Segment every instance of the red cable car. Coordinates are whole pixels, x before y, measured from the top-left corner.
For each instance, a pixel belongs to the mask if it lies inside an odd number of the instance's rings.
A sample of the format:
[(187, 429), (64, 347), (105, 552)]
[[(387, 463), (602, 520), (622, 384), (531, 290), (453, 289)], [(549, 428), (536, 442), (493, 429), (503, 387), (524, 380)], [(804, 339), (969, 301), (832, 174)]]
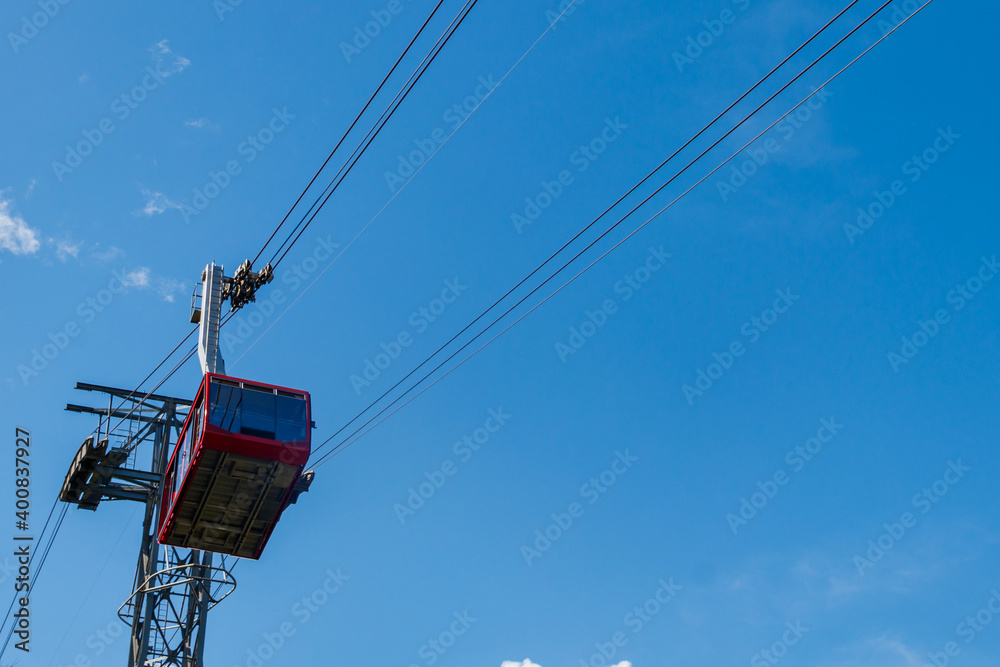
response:
[(283, 511), (311, 481), (311, 472), (300, 482), (310, 451), (311, 416), (309, 393), (207, 372), (200, 387), (164, 476), (157, 540), (162, 544), (258, 559)]

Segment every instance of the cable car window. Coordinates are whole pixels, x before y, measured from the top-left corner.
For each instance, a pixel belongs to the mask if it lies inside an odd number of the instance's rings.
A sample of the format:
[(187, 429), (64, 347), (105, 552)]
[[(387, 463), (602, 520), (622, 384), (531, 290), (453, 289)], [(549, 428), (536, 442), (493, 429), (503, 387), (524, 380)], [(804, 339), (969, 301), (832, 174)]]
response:
[(276, 433), (276, 396), (270, 391), (266, 392), (249, 386), (244, 386), (242, 398), (242, 422), (239, 433), (274, 440)]
[(230, 431), (239, 432), (241, 423), (242, 391), (239, 387), (213, 381), (211, 385), (209, 423)]
[(276, 440), (287, 442), (302, 442), (307, 440), (306, 407), (306, 402), (303, 398), (280, 395), (276, 397), (277, 403), (277, 427)]
[(180, 485), (183, 480), (186, 471), (191, 449), (191, 431), (189, 427), (185, 431), (179, 446), (177, 461), (175, 470), (173, 471), (174, 477), (173, 483), (172, 496), (175, 497), (180, 488)]
[[(191, 422), (189, 428), (191, 435), (189, 444), (192, 450), (198, 445), (201, 434), (202, 425), (202, 421), (204, 414), (204, 397), (202, 392), (199, 392), (195, 405), (191, 411)], [(186, 466), (181, 469), (181, 477), (186, 473)]]

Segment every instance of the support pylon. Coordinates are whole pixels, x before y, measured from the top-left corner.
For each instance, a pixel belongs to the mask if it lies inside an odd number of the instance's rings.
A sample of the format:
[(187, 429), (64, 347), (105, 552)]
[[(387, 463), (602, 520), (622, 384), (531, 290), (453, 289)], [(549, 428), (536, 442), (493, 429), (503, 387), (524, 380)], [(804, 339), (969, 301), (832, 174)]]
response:
[[(223, 555), (221, 566), (213, 565), (213, 553), (159, 545), (156, 536), (162, 510), (160, 489), (173, 447), (179, 437), (191, 401), (153, 394), (146, 396), (122, 389), (79, 383), (77, 389), (105, 393), (109, 397), (107, 410), (68, 404), (67, 410), (100, 416), (97, 435), (88, 437), (75, 456), (60, 493), (60, 500), (94, 511), (103, 500), (129, 500), (145, 504), (141, 546), (131, 594), (119, 610), (119, 617), (131, 627), (128, 667), (204, 667), (204, 652), (208, 611), (235, 590), (235, 581)], [(203, 373), (226, 373), (219, 346), (222, 303), (230, 299), (234, 311), (254, 299), (256, 289), (274, 279), (270, 264), (258, 273), (252, 273), (249, 261), (240, 266), (233, 278), (225, 278), (222, 267), (209, 263), (202, 276), (201, 304), (192, 312), (192, 321), (199, 323), (198, 353)], [(151, 454), (145, 465), (136, 464), (142, 452)]]
[[(131, 500), (145, 504), (142, 538), (132, 594), (119, 610), (119, 616), (131, 629), (128, 667), (176, 666), (181, 667), (202, 667), (208, 610), (235, 589), (235, 581), (226, 567), (213, 567), (210, 553), (160, 546), (155, 537), (160, 501), (160, 482), (172, 446), (180, 432), (190, 401), (159, 395), (149, 395), (139, 407), (140, 397), (133, 391), (78, 382), (77, 389), (108, 394), (107, 410), (69, 404), (67, 410), (99, 416), (98, 436), (89, 436), (76, 455), (60, 493), (60, 499), (84, 509), (96, 510), (102, 500)], [(145, 451), (152, 455), (145, 466), (140, 462)], [(109, 406), (122, 401), (126, 402), (117, 410)]]

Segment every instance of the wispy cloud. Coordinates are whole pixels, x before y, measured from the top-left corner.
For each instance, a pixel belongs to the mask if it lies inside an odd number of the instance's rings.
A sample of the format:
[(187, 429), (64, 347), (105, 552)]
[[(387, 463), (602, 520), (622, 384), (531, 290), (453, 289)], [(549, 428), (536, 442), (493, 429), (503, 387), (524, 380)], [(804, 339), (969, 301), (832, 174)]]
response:
[(149, 268), (140, 266), (130, 270), (123, 269), (121, 273), (123, 283), (125, 287), (131, 287), (144, 288), (150, 286), (150, 276), (151, 272)]
[(211, 121), (206, 117), (202, 117), (195, 120), (191, 120), (185, 121), (184, 125), (187, 127), (202, 129), (208, 129), (214, 131), (221, 129), (219, 125)]
[[(502, 662), (501, 667), (541, 667), (529, 659), (526, 659), (520, 662), (514, 661), (506, 661)], [(633, 667), (630, 661), (622, 661), (615, 665), (611, 665), (611, 667)]]
[(170, 48), (168, 40), (164, 39), (157, 43), (149, 49), (152, 54), (157, 70), (164, 76), (170, 76), (178, 74), (191, 64), (190, 60), (173, 52)]
[(155, 276), (149, 267), (138, 266), (128, 270), (123, 268), (119, 274), (123, 284), (126, 288), (146, 289), (151, 288), (165, 302), (172, 303), (176, 302), (176, 295), (183, 292), (187, 286), (184, 282), (170, 278)]
[(90, 255), (91, 259), (100, 262), (105, 263), (113, 261), (118, 258), (124, 256), (124, 251), (119, 247), (112, 245), (105, 250), (101, 250), (98, 243), (94, 250)]
[(155, 288), (159, 296), (165, 301), (174, 304), (176, 295), (182, 293), (188, 287), (184, 282), (167, 278), (160, 278), (155, 281)]
[(858, 642), (835, 651), (829, 662), (824, 662), (822, 667), (925, 667), (926, 663), (920, 656), (917, 650), (896, 639), (884, 635)]
[(56, 247), (56, 256), (60, 261), (65, 262), (71, 257), (77, 259), (83, 243), (81, 242), (73, 242), (68, 239), (49, 239), (49, 243), (54, 243)]
[(134, 211), (134, 215), (144, 215), (148, 217), (161, 214), (168, 210), (181, 208), (180, 204), (172, 201), (163, 193), (156, 191), (152, 191), (145, 188), (141, 188), (142, 195), (146, 198), (146, 203), (141, 209)]
[(25, 193), (25, 197), (26, 199), (31, 197), (37, 184), (37, 179), (31, 179)]
[(124, 288), (151, 289), (165, 302), (174, 303), (176, 299), (176, 295), (184, 290), (186, 286), (183, 282), (174, 279), (155, 276), (150, 268), (145, 266), (137, 266), (131, 269), (122, 268), (118, 273)]
[(23, 218), (11, 211), (12, 201), (4, 198), (4, 192), (0, 190), (0, 250), (7, 250), (16, 255), (28, 255), (36, 253), (40, 247), (37, 230), (30, 227)]
[(923, 667), (925, 663), (915, 650), (907, 646), (900, 641), (883, 637), (881, 637), (871, 642), (872, 649), (877, 652), (903, 660), (903, 664), (909, 667)]

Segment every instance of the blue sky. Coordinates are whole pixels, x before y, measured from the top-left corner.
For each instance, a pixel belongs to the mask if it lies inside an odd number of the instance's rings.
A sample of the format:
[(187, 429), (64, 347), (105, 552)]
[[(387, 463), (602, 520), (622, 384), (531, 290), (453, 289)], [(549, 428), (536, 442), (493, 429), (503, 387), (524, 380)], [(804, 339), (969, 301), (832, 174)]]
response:
[[(237, 567), (238, 590), (211, 613), (206, 658), (228, 666), (326, 664), (522, 666), (629, 665), (994, 665), (1000, 648), (997, 506), (994, 487), (1000, 286), (994, 199), (998, 137), (994, 124), (995, 4), (934, 2), (789, 118), (489, 346), (317, 471), (313, 489), (285, 514), (261, 560)], [(133, 388), (188, 331), (189, 295), (206, 262), (233, 268), (256, 253), (433, 7), (417, 0), (347, 4), (178, 2), (145, 6), (16, 0), (0, 9), (4, 90), (0, 186), (3, 435), (12, 453), (17, 425), (32, 431), (33, 522), (38, 527), (92, 421), (62, 410), (66, 403), (93, 403), (76, 381)], [(481, 2), (279, 268), (276, 280), (224, 330), (223, 353), (234, 375), (309, 390), (320, 443), (448, 339), (650, 171), (839, 10), (839, 2), (699, 0), (683, 4), (580, 2), (534, 47), (558, 1)], [(71, 509), (34, 593), (32, 652), (4, 654), (21, 665), (122, 664), (128, 651), (114, 612), (129, 595), (142, 518), (133, 505), (106, 503), (95, 514)], [(743, 146), (877, 39), (916, 3), (898, 2), (799, 81), (575, 264), (575, 274)], [(727, 129), (823, 50), (815, 44), (722, 123)], [(351, 381), (403, 334), (411, 343), (367, 384)], [(201, 371), (189, 361), (159, 392), (191, 398)], [(863, 0), (833, 29), (838, 37), (881, 4)], [(0, 470), (13, 535), (14, 467), (10, 454)], [(675, 171), (723, 133), (720, 127), (682, 154)], [(448, 140), (402, 190), (422, 150)], [(368, 42), (354, 39), (374, 13), (386, 22)], [(431, 29), (438, 35), (462, 4), (448, 1)], [(566, 275), (514, 312), (518, 316), (568, 279)], [(285, 628), (275, 652), (260, 646)], [(14, 588), (4, 562), (2, 591)]]

